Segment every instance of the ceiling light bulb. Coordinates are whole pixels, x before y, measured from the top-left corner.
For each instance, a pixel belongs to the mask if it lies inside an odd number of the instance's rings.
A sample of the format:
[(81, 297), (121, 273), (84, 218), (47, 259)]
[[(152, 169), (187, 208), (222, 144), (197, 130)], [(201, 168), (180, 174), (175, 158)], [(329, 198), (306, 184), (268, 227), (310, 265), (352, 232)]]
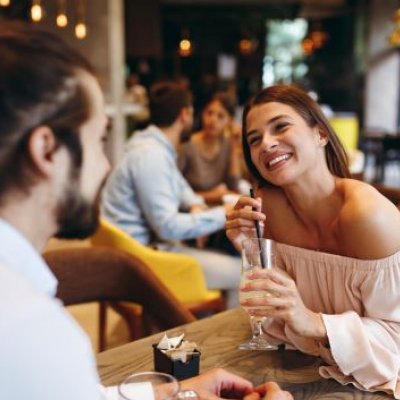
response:
[(36, 4), (31, 7), (31, 19), (35, 22), (39, 22), (42, 18), (42, 9), (40, 5), (38, 4)]
[(58, 27), (66, 27), (68, 23), (68, 19), (66, 15), (62, 13), (58, 15), (56, 19), (56, 23)]
[(81, 22), (81, 23), (76, 24), (75, 29), (75, 34), (78, 39), (83, 39), (86, 37), (87, 33), (86, 25), (85, 24)]
[(191, 43), (190, 40), (186, 39), (184, 39), (180, 41), (180, 49), (184, 51), (190, 51), (191, 47)]

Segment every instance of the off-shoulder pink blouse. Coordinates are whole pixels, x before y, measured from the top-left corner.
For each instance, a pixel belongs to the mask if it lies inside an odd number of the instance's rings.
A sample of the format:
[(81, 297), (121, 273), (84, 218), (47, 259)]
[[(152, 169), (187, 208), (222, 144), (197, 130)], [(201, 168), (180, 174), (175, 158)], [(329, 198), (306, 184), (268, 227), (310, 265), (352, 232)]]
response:
[(313, 340), (303, 338), (297, 335), (281, 322), (275, 321), (266, 329), (269, 335), (306, 353), (322, 357), (328, 365), (320, 367), (320, 374), (325, 378), (332, 378), (343, 384), (351, 383), (362, 390), (374, 391), (383, 390), (400, 400), (400, 383), (399, 379), (400, 363), (400, 251), (386, 258), (375, 260), (361, 260), (276, 243), (277, 265), (284, 270), (294, 279), (305, 306), (315, 312), (322, 313), (328, 336), (330, 349)]

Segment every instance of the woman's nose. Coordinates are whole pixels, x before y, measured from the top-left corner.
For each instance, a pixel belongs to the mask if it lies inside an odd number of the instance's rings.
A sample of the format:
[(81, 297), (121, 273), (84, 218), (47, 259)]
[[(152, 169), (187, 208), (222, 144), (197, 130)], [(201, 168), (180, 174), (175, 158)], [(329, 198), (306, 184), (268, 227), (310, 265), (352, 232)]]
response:
[(263, 135), (262, 144), (264, 152), (265, 151), (270, 152), (275, 150), (278, 145), (278, 141), (277, 141), (276, 137), (275, 137), (267, 132), (266, 131)]
[(209, 121), (213, 123), (215, 123), (216, 119), (217, 119), (215, 115), (214, 114), (210, 114), (209, 117)]

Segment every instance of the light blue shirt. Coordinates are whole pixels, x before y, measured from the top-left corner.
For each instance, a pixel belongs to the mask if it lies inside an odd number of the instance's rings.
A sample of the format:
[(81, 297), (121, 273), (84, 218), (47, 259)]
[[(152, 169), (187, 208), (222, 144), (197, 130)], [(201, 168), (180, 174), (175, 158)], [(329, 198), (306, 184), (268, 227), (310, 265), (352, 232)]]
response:
[(0, 399), (15, 400), (27, 399), (32, 400), (97, 400), (101, 397), (95, 363), (90, 343), (83, 331), (64, 309), (60, 301), (53, 298), (56, 292), (57, 282), (51, 271), (37, 252), (27, 240), (9, 224), (0, 219)]
[(209, 234), (223, 228), (225, 223), (225, 211), (223, 207), (216, 207), (197, 213), (184, 212), (189, 210), (191, 206), (204, 203), (202, 198), (196, 195), (182, 175), (177, 166), (176, 160), (177, 156), (174, 146), (161, 130), (152, 124), (146, 130), (136, 133), (127, 145), (127, 151), (121, 161), (110, 175), (103, 193), (102, 202), (102, 213), (106, 219), (122, 228), (130, 235), (144, 244), (148, 244), (154, 241), (169, 241), (190, 239)]

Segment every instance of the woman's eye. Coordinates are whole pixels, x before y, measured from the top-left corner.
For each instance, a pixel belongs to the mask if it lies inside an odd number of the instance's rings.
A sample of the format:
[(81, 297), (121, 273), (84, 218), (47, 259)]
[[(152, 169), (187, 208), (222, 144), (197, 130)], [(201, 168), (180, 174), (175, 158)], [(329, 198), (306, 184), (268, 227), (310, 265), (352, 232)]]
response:
[(289, 126), (288, 125), (287, 123), (279, 123), (281, 124), (277, 124), (275, 127), (276, 130), (278, 131), (282, 131)]
[(251, 146), (256, 144), (259, 143), (260, 139), (260, 137), (258, 136), (250, 136), (252, 137), (248, 138), (248, 144)]

